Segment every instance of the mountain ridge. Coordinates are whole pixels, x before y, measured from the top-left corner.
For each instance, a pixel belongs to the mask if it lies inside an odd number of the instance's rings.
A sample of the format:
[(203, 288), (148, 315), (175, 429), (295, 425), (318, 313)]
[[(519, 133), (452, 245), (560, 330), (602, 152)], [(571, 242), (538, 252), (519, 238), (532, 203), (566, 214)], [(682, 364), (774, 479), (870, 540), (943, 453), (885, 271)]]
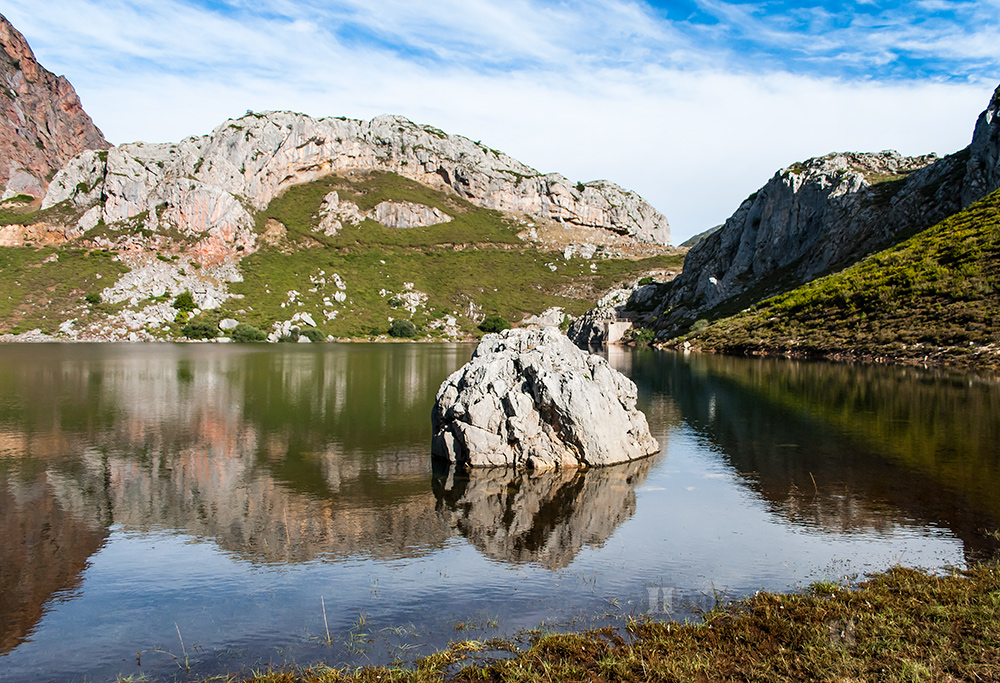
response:
[(964, 149), (938, 160), (935, 156), (905, 157), (891, 151), (876, 153), (838, 153), (810, 159), (779, 170), (763, 187), (746, 199), (721, 229), (702, 240), (688, 251), (682, 274), (666, 287), (658, 304), (643, 321), (656, 330), (660, 342), (684, 333), (700, 318), (711, 320), (738, 312), (753, 303), (849, 265), (870, 254), (954, 214), (1000, 187), (1000, 86), (976, 124), (972, 142)]

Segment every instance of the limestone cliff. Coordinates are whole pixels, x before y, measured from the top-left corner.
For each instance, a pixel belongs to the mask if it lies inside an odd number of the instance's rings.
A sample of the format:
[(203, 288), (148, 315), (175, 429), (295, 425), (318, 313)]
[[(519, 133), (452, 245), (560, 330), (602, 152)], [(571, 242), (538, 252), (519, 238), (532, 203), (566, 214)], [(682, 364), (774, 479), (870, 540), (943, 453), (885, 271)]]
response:
[(124, 144), (105, 152), (86, 152), (73, 159), (54, 179), (42, 205), (46, 208), (68, 201), (83, 216), (68, 230), (67, 237), (75, 237), (101, 222), (110, 225), (131, 219), (141, 221), (145, 229), (159, 231), (175, 229), (187, 236), (199, 236), (198, 251), (206, 254), (254, 249), (253, 214), (287, 189), (338, 172), (388, 170), (433, 187), (447, 189), (481, 207), (536, 216), (576, 226), (605, 229), (651, 243), (668, 244), (670, 228), (665, 217), (637, 195), (604, 180), (574, 185), (561, 175), (541, 173), (504, 154), (467, 139), (394, 116), (382, 116), (366, 121), (332, 118), (317, 119), (288, 112), (252, 113), (224, 123), (207, 136), (189, 138), (177, 144)]
[(1000, 187), (1000, 87), (979, 119), (971, 146), (941, 160), (934, 156), (904, 157), (895, 152), (830, 154), (779, 170), (766, 185), (743, 202), (722, 228), (695, 245), (687, 254), (682, 275), (674, 280), (662, 302), (651, 313), (646, 321), (660, 330), (659, 339), (683, 333), (699, 318), (732, 314), (766, 297), (791, 288), (852, 263), (911, 234), (936, 223)]
[(3, 199), (23, 193), (41, 197), (54, 173), (74, 156), (85, 150), (103, 149), (109, 146), (100, 131), (84, 111), (73, 87), (65, 78), (55, 75), (40, 66), (26, 40), (4, 17), (0, 15), (0, 157), (0, 181), (3, 185)]

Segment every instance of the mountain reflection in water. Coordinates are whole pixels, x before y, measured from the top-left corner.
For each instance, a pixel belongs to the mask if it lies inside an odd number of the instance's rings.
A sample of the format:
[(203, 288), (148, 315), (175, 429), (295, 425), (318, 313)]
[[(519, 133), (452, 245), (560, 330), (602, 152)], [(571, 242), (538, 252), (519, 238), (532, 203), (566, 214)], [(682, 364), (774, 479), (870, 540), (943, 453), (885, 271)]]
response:
[[(153, 546), (169, 534), (220, 550), (227, 571), (247, 582), (211, 581), (211, 569), (201, 569), (198, 601), (223, 591), (228, 602), (205, 610), (207, 650), (227, 653), (232, 642), (246, 643), (245, 666), (252, 666), (279, 635), (269, 630), (264, 645), (235, 629), (260, 600), (248, 576), (267, 583), (290, 577), (270, 619), (287, 627), (282, 646), (320, 657), (293, 615), (312, 612), (325, 592), (332, 622), (346, 624), (364, 609), (381, 609), (387, 627), (450, 610), (509, 604), (503, 623), (571, 618), (621, 598), (625, 609), (642, 611), (649, 582), (669, 581), (684, 590), (739, 576), (740, 590), (791, 585), (806, 578), (787, 558), (826, 562), (816, 545), (829, 544), (833, 553), (890, 553), (900, 542), (925, 557), (956, 556), (970, 560), (996, 553), (1000, 513), (1000, 384), (990, 379), (921, 370), (676, 355), (647, 349), (610, 349), (603, 353), (639, 385), (639, 403), (664, 451), (658, 456), (602, 470), (527, 473), (493, 470), (464, 473), (432, 467), (429, 451), (431, 405), (439, 384), (471, 356), (472, 345), (396, 344), (241, 346), (193, 345), (5, 345), (0, 350), (0, 653), (18, 677), (63, 680), (44, 669), (47, 658), (34, 641), (79, 640), (80, 659), (63, 652), (68, 681), (83, 673), (96, 645), (57, 616), (65, 605), (91, 605), (104, 588), (89, 569), (112, 549)], [(151, 670), (120, 668), (136, 651), (173, 636), (176, 614), (162, 615), (142, 642), (129, 642), (130, 624), (114, 624), (122, 642), (100, 641), (107, 657), (88, 677), (143, 674)], [(151, 609), (140, 588), (125, 595), (137, 616)], [(176, 575), (157, 576), (155, 565), (143, 567), (168, 593)], [(376, 597), (398, 582), (389, 607)], [(228, 664), (218, 663), (206, 673), (226, 673)], [(79, 617), (85, 623), (105, 616), (91, 612)]]
[(995, 555), (1000, 545), (996, 536), (985, 532), (1000, 529), (1000, 381), (940, 370), (694, 355), (686, 356), (637, 352), (630, 357), (632, 378), (649, 391), (672, 395), (687, 423), (705, 436), (751, 491), (766, 500), (771, 510), (795, 524), (834, 532), (881, 531), (896, 525), (941, 525), (963, 540), (968, 561)]

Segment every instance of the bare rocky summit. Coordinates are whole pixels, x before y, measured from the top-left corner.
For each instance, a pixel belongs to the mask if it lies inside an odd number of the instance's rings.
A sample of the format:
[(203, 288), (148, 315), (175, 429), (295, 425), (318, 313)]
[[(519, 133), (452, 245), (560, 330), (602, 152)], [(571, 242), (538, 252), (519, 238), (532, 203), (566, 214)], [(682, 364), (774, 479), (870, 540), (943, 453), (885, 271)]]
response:
[(599, 228), (654, 244), (669, 244), (669, 226), (666, 218), (636, 194), (604, 180), (575, 185), (559, 174), (543, 174), (504, 154), (460, 136), (453, 136), (396, 116), (383, 116), (367, 121), (333, 118), (315, 119), (302, 114), (271, 112), (249, 114), (221, 125), (209, 136), (189, 138), (177, 144), (124, 144), (103, 153), (87, 152), (75, 158), (54, 178), (43, 205), (48, 208), (67, 201), (81, 216), (68, 231), (70, 237), (79, 235), (102, 222), (109, 225), (128, 220), (140, 221), (144, 229), (159, 232), (175, 229), (186, 236), (199, 236), (196, 253), (219, 254), (254, 250), (253, 214), (287, 189), (331, 174), (355, 171), (391, 171), (432, 187), (447, 189), (477, 205), (507, 212), (526, 214), (574, 226)]
[(536, 330), (515, 329), (485, 336), (468, 364), (447, 378), (438, 391), (432, 415), (433, 433), (432, 454), (449, 461), (473, 467), (506, 466), (535, 469), (607, 465), (635, 460), (659, 452), (659, 445), (650, 433), (645, 416), (636, 408), (637, 388), (631, 380), (612, 368), (604, 358), (580, 350), (555, 328)]
[(3, 115), (0, 124), (0, 178), (4, 199), (21, 194), (42, 197), (54, 173), (74, 156), (86, 150), (101, 150), (109, 146), (103, 135), (85, 112), (73, 87), (64, 77), (57, 76), (40, 66), (26, 40), (4, 17), (0, 15), (0, 107)]

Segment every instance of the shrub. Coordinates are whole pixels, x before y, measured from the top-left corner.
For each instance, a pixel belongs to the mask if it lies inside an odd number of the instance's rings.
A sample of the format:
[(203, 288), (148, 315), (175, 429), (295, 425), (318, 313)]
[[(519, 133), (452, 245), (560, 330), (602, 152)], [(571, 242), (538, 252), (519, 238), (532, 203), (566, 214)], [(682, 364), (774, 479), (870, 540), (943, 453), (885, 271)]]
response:
[(633, 328), (628, 336), (628, 340), (637, 344), (649, 344), (654, 341), (656, 334), (655, 330), (644, 328)]
[(697, 319), (691, 327), (691, 331), (696, 332), (700, 332), (708, 328), (709, 324), (706, 319)]
[(404, 301), (400, 298), (395, 296), (388, 299), (387, 304), (391, 307), (398, 308), (404, 305)]
[(84, 297), (85, 303), (92, 305), (97, 305), (102, 303), (102, 299), (101, 294), (97, 293), (89, 293)]
[(261, 342), (266, 340), (267, 336), (265, 332), (254, 326), (244, 323), (240, 323), (230, 332), (230, 337), (232, 341), (240, 343)]
[(652, 276), (645, 276), (638, 281), (638, 286), (645, 286), (653, 284), (654, 280)]
[(315, 328), (307, 328), (300, 331), (300, 336), (305, 337), (314, 343), (326, 341), (326, 336), (321, 331)]
[(389, 333), (391, 336), (401, 338), (411, 338), (416, 336), (417, 330), (415, 325), (412, 321), (404, 319), (396, 319), (398, 320), (393, 320), (390, 326)]
[(300, 335), (300, 330), (297, 328), (292, 328), (288, 334), (284, 335), (279, 338), (279, 342), (288, 343), (297, 343)]
[(485, 318), (483, 322), (479, 324), (478, 328), (485, 333), (497, 333), (510, 328), (511, 326), (510, 322), (504, 318), (496, 314), (491, 314)]
[(179, 311), (190, 312), (194, 310), (197, 307), (190, 291), (185, 291), (175, 296), (172, 306)]
[(186, 324), (181, 331), (184, 336), (190, 339), (212, 339), (218, 336), (218, 330), (216, 326), (210, 323), (203, 321), (199, 321)]

